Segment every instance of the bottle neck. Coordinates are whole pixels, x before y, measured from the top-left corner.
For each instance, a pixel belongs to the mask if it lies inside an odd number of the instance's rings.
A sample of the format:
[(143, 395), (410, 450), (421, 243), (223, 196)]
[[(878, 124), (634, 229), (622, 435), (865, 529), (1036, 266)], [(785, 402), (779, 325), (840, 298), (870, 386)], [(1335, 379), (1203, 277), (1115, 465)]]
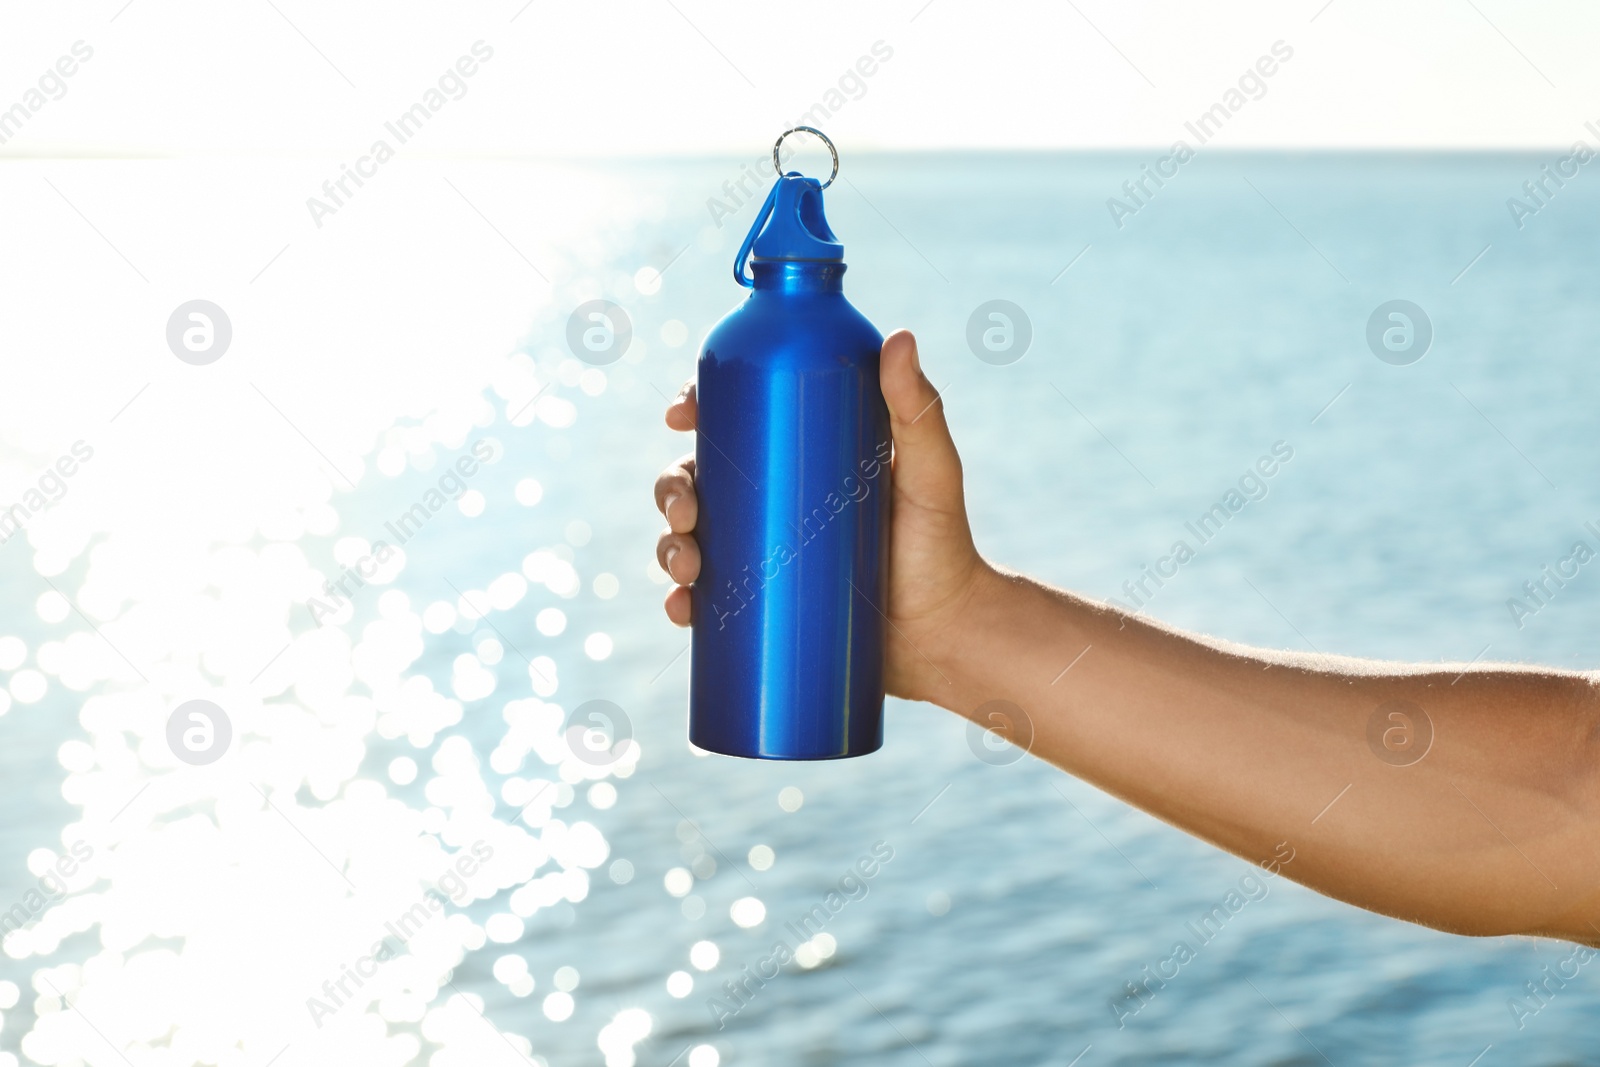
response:
[(807, 260), (775, 260), (765, 261), (756, 259), (751, 262), (755, 290), (788, 293), (842, 293), (842, 278), (847, 266), (839, 261)]

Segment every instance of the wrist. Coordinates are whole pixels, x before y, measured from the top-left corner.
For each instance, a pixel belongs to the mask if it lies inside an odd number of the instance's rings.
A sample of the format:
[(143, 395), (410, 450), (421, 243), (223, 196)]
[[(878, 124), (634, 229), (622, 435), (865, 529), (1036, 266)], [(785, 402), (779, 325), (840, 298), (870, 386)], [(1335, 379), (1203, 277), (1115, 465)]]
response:
[(1106, 627), (1121, 624), (1104, 606), (1042, 584), (1022, 574), (983, 562), (951, 638), (935, 659), (941, 672), (925, 699), (987, 726), (991, 702), (1007, 702), (1031, 716), (1074, 687), (1056, 685), (1078, 662), (1091, 644), (1106, 644)]
[(952, 607), (948, 620), (923, 652), (917, 685), (910, 698), (932, 703), (969, 718), (981, 704), (996, 697), (985, 694), (992, 685), (989, 676), (992, 668), (1003, 666), (994, 658), (997, 647), (1011, 641), (1010, 623), (1016, 619), (1026, 594), (1022, 577), (1002, 569), (975, 555), (970, 575), (959, 600)]

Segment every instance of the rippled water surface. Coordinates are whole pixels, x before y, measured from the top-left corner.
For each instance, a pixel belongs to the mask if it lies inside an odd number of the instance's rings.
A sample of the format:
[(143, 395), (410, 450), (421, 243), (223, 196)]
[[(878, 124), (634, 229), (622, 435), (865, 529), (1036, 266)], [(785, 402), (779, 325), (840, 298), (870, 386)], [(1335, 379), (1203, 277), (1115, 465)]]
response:
[[(727, 270), (754, 205), (713, 226), (708, 209), (737, 160), (562, 167), (498, 164), (401, 170), (317, 231), (299, 207), (313, 175), (134, 163), (53, 170), (92, 218), (147, 197), (153, 217), (110, 227), (154, 293), (60, 218), (25, 223), (37, 256), (4, 264), (18, 328), (7, 371), (32, 402), (7, 399), (7, 501), (80, 438), (96, 449), (57, 505), (0, 550), (3, 767), (11, 798), (0, 850), (0, 893), (28, 913), (0, 963), (1, 1049), (30, 1063), (293, 1064), (1073, 1064), (1565, 1064), (1592, 1059), (1600, 997), (1587, 970), (1519, 1024), (1507, 1002), (1571, 949), (1535, 941), (1458, 939), (1357, 912), (1278, 879), (1266, 883), (1142, 1010), (1119, 1021), (1109, 1006), (1252, 869), (1030, 759), (978, 745), (949, 713), (891, 700), (885, 749), (845, 763), (763, 764), (692, 755), (683, 739), (687, 638), (662, 618), (650, 482), (688, 444), (661, 426), (663, 403), (692, 371), (696, 340), (740, 297)], [(1105, 204), (1150, 159), (1131, 155), (888, 156), (851, 159), (827, 206), (850, 262), (847, 293), (881, 328), (914, 327), (962, 450), (978, 544), (991, 557), (1094, 596), (1116, 596), (1280, 442), (1293, 458), (1146, 606), (1172, 623), (1258, 644), (1383, 657), (1529, 660), (1593, 670), (1600, 577), (1584, 572), (1520, 627), (1506, 603), (1600, 519), (1594, 371), (1598, 179), (1583, 174), (1518, 230), (1505, 204), (1546, 160), (1529, 156), (1201, 155), (1117, 228)], [(200, 292), (231, 311), (235, 352), (209, 369), (177, 365), (161, 344), (169, 307)], [(232, 719), (233, 749), (208, 768), (177, 763), (164, 742), (170, 709), (195, 696), (215, 700)], [(566, 315), (592, 297), (624, 305), (636, 336), (621, 362), (589, 368), (566, 351)], [(1431, 350), (1409, 367), (1380, 362), (1364, 339), (1369, 314), (1391, 299), (1413, 300), (1432, 320)], [(433, 488), (449, 496), (335, 615), (308, 607)], [(1032, 346), (1009, 367), (980, 362), (965, 341), (970, 312), (992, 298), (1014, 301), (1032, 321)], [(451, 901), (337, 1006), (327, 991), (432, 889)], [(575, 758), (561, 735), (569, 713), (595, 699), (623, 712), (616, 762)], [(163, 188), (232, 223), (226, 238), (171, 237)], [(91, 854), (55, 901), (28, 904), (44, 873), (76, 844)], [(4, 181), (14, 199), (39, 196), (38, 173), (21, 164)], [(90, 317), (60, 292), (70, 277), (101, 295)], [(800, 958), (756, 983), (779, 939)]]

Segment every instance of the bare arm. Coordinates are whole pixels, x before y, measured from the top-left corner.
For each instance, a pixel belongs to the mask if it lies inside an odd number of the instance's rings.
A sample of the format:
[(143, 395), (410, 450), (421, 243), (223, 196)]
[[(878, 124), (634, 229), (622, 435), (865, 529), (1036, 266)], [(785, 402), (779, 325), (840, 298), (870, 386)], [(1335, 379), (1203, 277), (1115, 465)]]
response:
[[(1600, 945), (1600, 786), (1595, 742), (1600, 706), (1594, 686), (1582, 676), (1518, 668), (1417, 666), (1267, 653), (1186, 635), (1021, 578), (995, 573), (970, 600), (963, 625), (933, 656), (950, 681), (927, 694), (942, 706), (968, 714), (995, 698), (1016, 703), (1033, 722), (1033, 753), (1180, 828), (1254, 862), (1268, 859), (1282, 840), (1295, 848), (1295, 861), (1281, 872), (1319, 891), (1369, 910), (1463, 934), (1541, 934)], [(1384, 730), (1409, 731), (1410, 753), (1383, 747)], [(1064, 676), (1061, 669), (1088, 648)]]
[[(889, 690), (973, 717), (997, 700), (1015, 705), (1031, 724), (1033, 754), (1202, 839), (1257, 863), (1269, 859), (1286, 840), (1296, 851), (1281, 873), (1318, 891), (1376, 912), (1466, 935), (1535, 934), (1600, 945), (1600, 692), (1583, 674), (1505, 666), (1410, 665), (1260, 651), (1184, 633), (996, 568), (978, 557), (967, 526), (958, 459), (932, 386), (920, 372), (913, 339), (902, 331), (885, 342), (881, 375), (895, 436)], [(658, 506), (675, 493), (659, 557), (678, 583), (691, 582), (698, 571), (691, 468), (679, 464), (657, 481)], [(669, 425), (692, 429), (694, 396), (690, 391), (668, 410)], [(686, 588), (668, 597), (667, 612), (679, 624), (689, 621)]]

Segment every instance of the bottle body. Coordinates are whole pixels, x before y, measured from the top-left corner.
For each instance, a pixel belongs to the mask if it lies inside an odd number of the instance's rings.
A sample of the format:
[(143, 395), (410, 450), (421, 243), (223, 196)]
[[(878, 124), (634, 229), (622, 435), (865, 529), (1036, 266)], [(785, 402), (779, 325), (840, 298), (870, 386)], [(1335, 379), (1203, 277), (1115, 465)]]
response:
[(843, 263), (756, 262), (754, 292), (708, 334), (696, 368), (699, 411), (696, 457), (701, 572), (692, 590), (693, 622), (690, 680), (690, 741), (701, 749), (749, 758), (811, 760), (863, 755), (882, 744), (883, 675), (890, 494), (890, 432), (877, 376), (881, 334), (842, 296)]

